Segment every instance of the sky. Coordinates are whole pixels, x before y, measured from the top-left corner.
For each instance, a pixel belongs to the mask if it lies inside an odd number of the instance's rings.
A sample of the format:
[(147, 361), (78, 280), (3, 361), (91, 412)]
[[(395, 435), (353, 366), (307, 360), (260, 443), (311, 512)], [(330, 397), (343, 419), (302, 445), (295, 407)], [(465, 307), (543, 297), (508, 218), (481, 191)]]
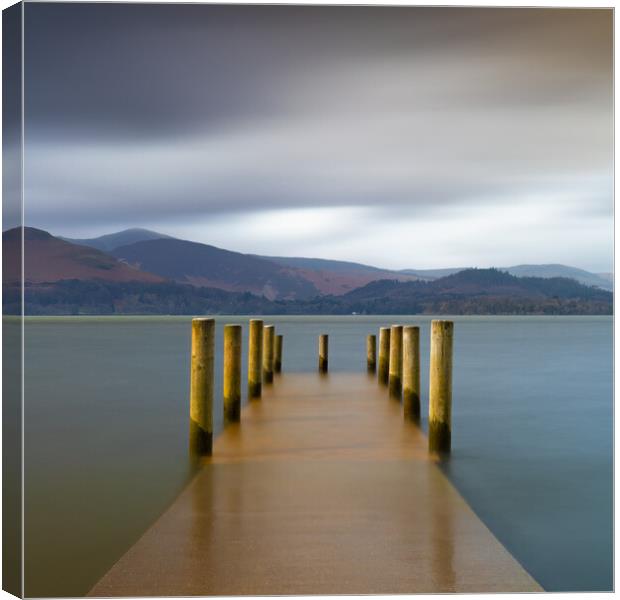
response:
[(25, 10), (25, 223), (67, 237), (88, 237), (137, 226), (242, 252), (351, 260), (388, 268), (488, 267), (530, 263), (563, 263), (595, 271), (611, 271), (613, 253), (612, 11), (605, 10), (379, 7), (148, 5), (29, 3)]

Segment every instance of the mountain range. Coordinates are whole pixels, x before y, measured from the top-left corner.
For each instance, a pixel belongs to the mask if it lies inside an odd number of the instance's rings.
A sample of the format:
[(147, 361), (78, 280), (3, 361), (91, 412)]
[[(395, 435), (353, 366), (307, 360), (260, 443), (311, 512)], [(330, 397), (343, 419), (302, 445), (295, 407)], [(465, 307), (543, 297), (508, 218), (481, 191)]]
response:
[[(246, 257), (254, 256), (295, 270), (314, 283), (319, 293), (328, 294), (343, 294), (350, 290), (375, 280), (390, 278), (402, 281), (423, 280), (432, 280), (454, 274), (473, 267), (429, 269), (409, 269), (391, 270), (354, 262), (316, 258), (264, 256), (256, 255), (239, 255)], [(613, 273), (595, 273), (574, 267), (560, 264), (522, 264), (508, 267), (495, 267), (499, 270), (507, 272), (518, 277), (568, 277), (586, 285), (596, 286), (608, 290), (613, 290)], [(60, 238), (73, 243), (88, 246), (101, 250), (115, 253), (121, 247), (145, 241), (161, 239), (175, 239), (170, 236), (142, 228), (132, 228), (115, 233), (87, 239), (78, 239)], [(187, 241), (198, 246), (214, 247)], [(334, 273), (339, 274), (335, 279)]]
[[(95, 238), (76, 239), (58, 238), (45, 231), (27, 227), (24, 231), (24, 257), (27, 309), (32, 314), (157, 312), (179, 314), (203, 312), (227, 312), (236, 311), (323, 314), (418, 312), (488, 313), (519, 314), (538, 312), (557, 314), (605, 314), (611, 312), (612, 294), (605, 290), (614, 286), (610, 281), (596, 274), (563, 265), (523, 265), (499, 269), (388, 270), (353, 262), (297, 257), (271, 257), (239, 253), (206, 244), (177, 239), (144, 229), (132, 229)], [(14, 301), (15, 285), (19, 277), (19, 261), (5, 260), (21, 251), (20, 229), (3, 232), (5, 305)]]
[(419, 276), (349, 262), (315, 259), (272, 257), (244, 254), (205, 244), (172, 238), (149, 230), (136, 228), (91, 239), (64, 239), (68, 241), (106, 251), (124, 263), (134, 268), (153, 273), (179, 283), (186, 283), (199, 287), (212, 287), (229, 291), (245, 291), (264, 296), (269, 299), (305, 299), (324, 294), (342, 294), (373, 281), (384, 278), (393, 278), (404, 281), (418, 280)]

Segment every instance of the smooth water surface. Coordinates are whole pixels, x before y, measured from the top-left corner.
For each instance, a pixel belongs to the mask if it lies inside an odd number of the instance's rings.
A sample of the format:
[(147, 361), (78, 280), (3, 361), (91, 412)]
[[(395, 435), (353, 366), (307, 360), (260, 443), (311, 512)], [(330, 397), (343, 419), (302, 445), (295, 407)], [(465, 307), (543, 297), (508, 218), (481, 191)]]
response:
[[(25, 331), (26, 595), (31, 596), (84, 595), (178, 494), (193, 472), (187, 455), (190, 317), (71, 317), (26, 319)], [(453, 455), (443, 468), (460, 492), (497, 537), (547, 590), (608, 590), (612, 588), (612, 317), (455, 317)], [(365, 336), (392, 322), (421, 324), (423, 426), (426, 430), (430, 317), (266, 317), (284, 337), (284, 372), (315, 371), (318, 333), (330, 334), (330, 371), (365, 371)], [(223, 323), (247, 323), (247, 317), (219, 317), (217, 321), (216, 398), (221, 398), (221, 338)], [(217, 428), (221, 426), (221, 404), (216, 406)], [(244, 373), (247, 333), (244, 327)]]

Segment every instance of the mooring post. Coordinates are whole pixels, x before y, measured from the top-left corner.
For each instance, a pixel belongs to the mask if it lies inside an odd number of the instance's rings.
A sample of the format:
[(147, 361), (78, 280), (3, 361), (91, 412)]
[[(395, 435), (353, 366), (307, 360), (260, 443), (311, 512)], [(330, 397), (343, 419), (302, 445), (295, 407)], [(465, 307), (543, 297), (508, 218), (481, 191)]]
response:
[(275, 339), (275, 347), (274, 370), (275, 373), (280, 373), (282, 369), (282, 363), (283, 341), (283, 335), (277, 335)]
[(328, 371), (328, 334), (321, 334), (319, 337), (319, 355), (318, 366), (319, 372), (324, 373)]
[(419, 422), (420, 418), (420, 366), (419, 343), (419, 327), (415, 326), (407, 326), (403, 328), (403, 406), (404, 418)]
[(380, 328), (379, 339), (379, 350), (378, 373), (378, 379), (380, 383), (386, 385), (388, 384), (389, 372), (390, 340), (390, 328), (385, 327)]
[(367, 350), (367, 369), (368, 373), (376, 373), (376, 335), (367, 335), (367, 342), (366, 346)]
[(224, 424), (226, 424), (240, 421), (241, 401), (241, 358), (242, 336), (242, 327), (239, 325), (225, 325), (224, 330), (224, 353), (223, 376), (223, 402)]
[(400, 401), (402, 393), (402, 345), (403, 327), (400, 325), (392, 325), (390, 335), (389, 379), (389, 392), (390, 396)]
[(274, 365), (274, 349), (275, 329), (275, 325), (268, 325), (263, 327), (263, 381), (269, 384), (273, 383)]
[(249, 323), (248, 358), (248, 399), (260, 398), (262, 393), (262, 363), (263, 341), (263, 321), (259, 319), (251, 319)]
[(195, 455), (212, 455), (213, 429), (214, 370), (215, 324), (215, 320), (211, 318), (193, 318), (192, 323), (190, 389), (190, 452)]
[(429, 412), (429, 451), (439, 453), (448, 453), (451, 448), (451, 414), (452, 392), (452, 364), (453, 342), (453, 321), (433, 320), (431, 324), (430, 367)]

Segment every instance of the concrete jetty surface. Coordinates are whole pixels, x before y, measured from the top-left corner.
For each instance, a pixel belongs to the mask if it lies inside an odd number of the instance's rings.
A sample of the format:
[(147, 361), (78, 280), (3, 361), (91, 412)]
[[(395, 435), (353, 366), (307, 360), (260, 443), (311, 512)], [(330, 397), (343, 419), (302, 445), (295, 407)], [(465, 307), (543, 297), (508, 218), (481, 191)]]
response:
[(242, 409), (241, 423), (228, 426), (214, 442), (213, 455), (172, 505), (91, 590), (89, 596), (135, 596), (430, 593), (435, 592), (522, 592), (543, 590), (486, 528), (428, 455), (426, 438), (418, 427), (402, 418), (401, 406), (367, 374), (283, 375), (265, 388), (262, 400), (253, 401)]

